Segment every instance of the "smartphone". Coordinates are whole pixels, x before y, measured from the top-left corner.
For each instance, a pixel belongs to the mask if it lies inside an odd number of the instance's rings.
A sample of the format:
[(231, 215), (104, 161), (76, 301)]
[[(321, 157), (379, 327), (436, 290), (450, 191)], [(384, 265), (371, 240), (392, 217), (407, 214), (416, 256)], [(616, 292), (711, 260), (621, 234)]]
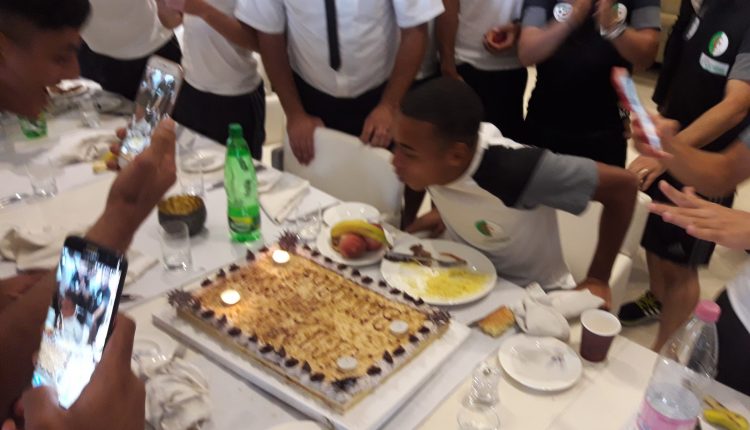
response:
[(52, 386), (57, 390), (59, 404), (66, 409), (73, 404), (89, 381), (96, 366), (101, 359), (104, 347), (112, 330), (127, 271), (127, 262), (124, 256), (79, 237), (70, 236), (65, 241), (57, 271), (57, 287), (46, 318), (40, 349), (34, 360), (35, 368), (32, 381), (33, 386)]
[(171, 114), (183, 80), (183, 70), (179, 64), (158, 56), (151, 56), (148, 61), (135, 99), (135, 109), (127, 128), (126, 136), (123, 141), (120, 150), (119, 165), (123, 167), (149, 146), (152, 131), (165, 116)]
[(629, 110), (635, 114), (643, 129), (649, 145), (659, 152), (662, 148), (660, 139), (656, 130), (656, 127), (647, 111), (639, 99), (635, 85), (628, 70), (620, 67), (614, 67), (612, 70), (611, 79), (621, 101)]

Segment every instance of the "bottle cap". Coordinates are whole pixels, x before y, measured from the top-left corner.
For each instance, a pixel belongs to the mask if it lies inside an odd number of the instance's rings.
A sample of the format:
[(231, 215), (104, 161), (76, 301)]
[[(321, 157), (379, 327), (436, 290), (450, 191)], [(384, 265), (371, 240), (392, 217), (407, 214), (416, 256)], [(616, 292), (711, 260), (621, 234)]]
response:
[(719, 305), (712, 301), (708, 300), (701, 300), (695, 310), (695, 316), (699, 319), (705, 322), (710, 323), (716, 323), (720, 317), (721, 311)]
[(243, 130), (241, 125), (237, 123), (231, 123), (229, 126), (229, 137), (232, 138), (242, 138), (243, 136)]

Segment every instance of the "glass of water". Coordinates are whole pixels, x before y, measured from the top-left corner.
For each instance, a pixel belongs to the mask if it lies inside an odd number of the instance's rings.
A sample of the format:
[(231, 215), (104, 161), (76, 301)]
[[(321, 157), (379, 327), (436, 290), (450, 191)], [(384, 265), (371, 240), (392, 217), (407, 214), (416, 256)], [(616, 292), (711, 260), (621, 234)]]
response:
[(192, 259), (191, 248), (188, 225), (182, 221), (168, 221), (162, 223), (159, 230), (161, 242), (162, 255), (164, 266), (167, 270), (174, 271), (180, 270), (185, 271), (191, 270), (192, 266)]
[(321, 206), (319, 202), (315, 202), (311, 210), (308, 206), (307, 211), (303, 211), (299, 206), (295, 211), (294, 218), (296, 225), (296, 231), (299, 238), (305, 242), (315, 241), (321, 230), (322, 224)]
[(34, 196), (45, 198), (55, 196), (58, 192), (58, 188), (56, 180), (60, 169), (48, 160), (43, 162), (31, 163), (25, 165), (25, 170), (30, 182)]

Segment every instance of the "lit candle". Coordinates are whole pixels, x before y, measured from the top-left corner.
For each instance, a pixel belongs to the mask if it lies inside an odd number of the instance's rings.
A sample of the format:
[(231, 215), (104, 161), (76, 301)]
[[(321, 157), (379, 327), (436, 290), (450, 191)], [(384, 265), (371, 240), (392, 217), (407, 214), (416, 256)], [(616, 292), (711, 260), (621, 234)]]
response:
[(223, 303), (228, 306), (232, 306), (240, 301), (241, 297), (238, 291), (231, 289), (227, 289), (221, 293), (220, 297)]
[(281, 250), (275, 250), (272, 255), (272, 258), (274, 262), (281, 265), (281, 264), (285, 264), (289, 262), (290, 260), (290, 255), (288, 252)]

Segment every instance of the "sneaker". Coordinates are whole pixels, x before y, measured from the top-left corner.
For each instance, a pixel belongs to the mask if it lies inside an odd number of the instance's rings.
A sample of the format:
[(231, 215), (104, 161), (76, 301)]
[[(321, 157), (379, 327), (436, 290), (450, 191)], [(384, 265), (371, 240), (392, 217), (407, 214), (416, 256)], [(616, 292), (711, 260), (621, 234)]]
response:
[(650, 291), (644, 294), (635, 301), (624, 304), (620, 309), (618, 316), (621, 322), (625, 326), (633, 326), (660, 319), (662, 305)]

